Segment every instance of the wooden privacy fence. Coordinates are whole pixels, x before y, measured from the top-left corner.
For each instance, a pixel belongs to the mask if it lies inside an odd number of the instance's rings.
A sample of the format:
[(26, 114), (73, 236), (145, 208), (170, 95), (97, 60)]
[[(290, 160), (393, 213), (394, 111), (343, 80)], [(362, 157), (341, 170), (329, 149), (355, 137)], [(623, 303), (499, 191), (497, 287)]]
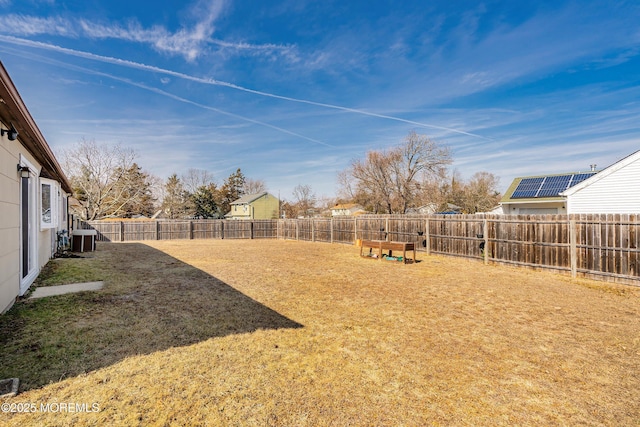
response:
[(640, 285), (640, 219), (638, 215), (595, 215), (591, 214), (555, 215), (434, 215), (422, 216), (366, 215), (354, 217), (268, 220), (169, 220), (147, 221), (100, 221), (78, 224), (82, 228), (91, 228), (98, 231), (98, 240), (119, 242), (145, 240), (190, 239), (281, 239), (352, 244), (358, 239), (414, 242), (421, 252), (467, 257), (480, 260), (567, 272), (574, 277), (578, 275)]
[(98, 232), (98, 241), (124, 242), (128, 241), (151, 240), (198, 239), (246, 239), (277, 238), (276, 220), (229, 221), (225, 220), (161, 220), (153, 221), (146, 220), (142, 221), (103, 221), (79, 222), (78, 227), (94, 229)]

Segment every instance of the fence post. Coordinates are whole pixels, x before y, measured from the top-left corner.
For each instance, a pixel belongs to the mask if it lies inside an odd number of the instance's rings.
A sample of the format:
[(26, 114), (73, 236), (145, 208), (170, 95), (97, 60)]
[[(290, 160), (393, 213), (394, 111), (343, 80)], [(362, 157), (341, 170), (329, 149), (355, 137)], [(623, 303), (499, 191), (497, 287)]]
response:
[(155, 222), (156, 222), (155, 232), (156, 236), (156, 240), (160, 240), (160, 223), (157, 219)]
[(429, 235), (430, 225), (428, 217), (426, 220), (425, 229), (424, 236), (425, 234), (425, 240), (426, 254), (429, 255), (430, 255), (430, 233)]
[(483, 252), (484, 264), (486, 265), (488, 264), (489, 256), (489, 245), (488, 226), (488, 222), (486, 216), (485, 216), (483, 220), (483, 229), (484, 247)]
[(389, 217), (386, 217), (385, 220), (385, 239), (386, 241), (390, 241), (389, 223)]
[(124, 222), (121, 221), (119, 224), (120, 224), (120, 241), (122, 242), (126, 241), (124, 239)]
[(355, 243), (357, 240), (357, 217), (354, 216), (354, 238), (353, 242)]
[(313, 218), (311, 218), (311, 232), (312, 242), (315, 242), (315, 222)]
[(572, 278), (577, 278), (577, 246), (576, 227), (576, 223), (575, 219), (569, 219), (569, 229), (570, 251), (570, 255), (569, 253), (570, 258), (571, 274)]
[(221, 239), (224, 239), (224, 230), (225, 220), (221, 220)]
[(297, 219), (295, 219), (295, 229), (296, 241), (299, 240), (299, 220)]
[(254, 239), (254, 223), (252, 220), (250, 223), (250, 239)]
[(194, 234), (193, 220), (190, 220), (189, 223), (189, 237), (192, 241)]
[(333, 243), (334, 241), (334, 220), (333, 216), (330, 220), (330, 243)]

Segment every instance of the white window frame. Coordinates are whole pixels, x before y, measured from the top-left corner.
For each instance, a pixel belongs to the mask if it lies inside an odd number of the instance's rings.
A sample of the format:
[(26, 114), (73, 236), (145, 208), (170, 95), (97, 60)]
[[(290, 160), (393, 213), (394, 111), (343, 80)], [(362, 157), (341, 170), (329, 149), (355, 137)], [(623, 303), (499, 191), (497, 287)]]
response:
[[(59, 208), (60, 188), (58, 182), (50, 179), (40, 178), (40, 189), (39, 193), (40, 207), (40, 226), (42, 230), (56, 228), (58, 227), (59, 219)], [(48, 196), (47, 198), (44, 190), (45, 187), (49, 187)], [(48, 212), (45, 212), (45, 207), (48, 206)]]
[[(39, 179), (38, 181), (39, 170), (21, 154), (20, 157), (20, 166), (28, 168), (30, 173), (28, 180), (28, 215), (27, 224), (20, 220), (20, 252), (21, 256), (20, 267), (20, 297), (24, 294), (33, 282), (39, 273), (38, 248), (38, 239), (39, 235), (37, 227), (39, 220), (39, 215), (40, 210), (38, 201), (39, 189)], [(24, 201), (22, 199), (22, 177), (17, 177), (20, 181), (21, 194), (20, 199), (20, 207), (21, 211)], [(28, 234), (27, 248), (23, 246), (23, 237), (24, 233)], [(27, 258), (28, 269), (25, 272), (24, 267), (23, 257)]]
[(59, 213), (58, 228), (61, 229), (67, 229), (68, 221), (67, 213), (68, 211), (68, 207), (67, 205), (68, 201), (65, 193), (59, 188), (59, 210), (58, 208)]

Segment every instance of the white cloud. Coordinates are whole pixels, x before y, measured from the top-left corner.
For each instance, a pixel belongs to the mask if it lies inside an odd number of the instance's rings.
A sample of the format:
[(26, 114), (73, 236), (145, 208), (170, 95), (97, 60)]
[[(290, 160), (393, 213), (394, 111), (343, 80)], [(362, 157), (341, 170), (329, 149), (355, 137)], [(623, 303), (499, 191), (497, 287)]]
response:
[(183, 56), (190, 61), (194, 60), (202, 54), (215, 30), (215, 22), (221, 14), (225, 4), (224, 0), (210, 1), (201, 0), (193, 5), (188, 14), (193, 21), (183, 23), (182, 27), (175, 32), (171, 32), (161, 26), (154, 26), (150, 28), (143, 28), (137, 21), (132, 20), (125, 26), (110, 24), (105, 25), (85, 20), (79, 20), (83, 35), (92, 38), (110, 38), (152, 45), (156, 50), (170, 54)]
[(15, 35), (27, 36), (45, 34), (77, 38), (79, 35), (74, 26), (69, 20), (59, 17), (51, 17), (45, 18), (21, 15), (13, 14), (5, 15), (5, 22), (12, 22), (10, 26), (5, 25), (0, 31)]
[(269, 58), (282, 57), (286, 58), (289, 62), (294, 63), (299, 61), (296, 45), (281, 45), (268, 43), (266, 44), (255, 44), (244, 42), (230, 42), (222, 40), (213, 39), (209, 41), (215, 45), (216, 45), (226, 52), (231, 52), (237, 54), (247, 54), (253, 56), (264, 56)]
[[(273, 56), (275, 54), (291, 59), (295, 58), (294, 47), (269, 44), (260, 45), (243, 42), (234, 43), (212, 38), (216, 28), (215, 24), (225, 7), (225, 0), (207, 1), (201, 0), (193, 5), (185, 15), (189, 18), (174, 33), (162, 26), (143, 27), (137, 20), (132, 19), (123, 24), (115, 23), (102, 23), (80, 18), (69, 18), (58, 16), (40, 17), (17, 14), (6, 15), (4, 20), (13, 24), (0, 28), (0, 32), (16, 36), (25, 36), (50, 35), (70, 38), (113, 39), (148, 45), (160, 52), (183, 57), (189, 61), (193, 61), (207, 52), (211, 46), (241, 54)], [(0, 0), (1, 4), (9, 0)]]
[(494, 86), (495, 82), (499, 80), (491, 76), (490, 72), (479, 71), (467, 73), (461, 77), (461, 83), (467, 85), (472, 85), (482, 87), (487, 87)]

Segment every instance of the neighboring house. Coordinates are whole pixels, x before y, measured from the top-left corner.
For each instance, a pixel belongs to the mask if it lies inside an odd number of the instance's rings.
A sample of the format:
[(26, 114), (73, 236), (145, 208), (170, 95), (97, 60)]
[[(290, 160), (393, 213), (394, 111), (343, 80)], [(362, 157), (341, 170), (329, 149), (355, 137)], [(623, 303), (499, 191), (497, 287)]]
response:
[(502, 210), (504, 214), (563, 214), (586, 213), (640, 213), (640, 150), (600, 171), (596, 171), (594, 165), (591, 171), (560, 174), (535, 176), (516, 178), (506, 192), (501, 201)]
[(567, 213), (595, 213), (636, 214), (640, 213), (640, 150), (622, 159), (580, 183), (565, 190), (560, 195), (567, 199)]
[(412, 208), (408, 208), (406, 212), (405, 213), (409, 215), (423, 215), (434, 214), (437, 210), (437, 205), (434, 203), (430, 203), (419, 207)]
[(24, 103), (6, 70), (0, 61), (0, 254), (0, 313), (11, 307), (18, 296), (23, 295), (55, 252), (57, 241), (57, 231), (67, 228), (67, 196), (71, 191), (71, 187), (59, 164)]
[(500, 205), (498, 205), (485, 212), (477, 212), (476, 214), (480, 215), (483, 214), (497, 214), (499, 215), (504, 213), (503, 211), (503, 207)]
[(337, 204), (331, 208), (331, 216), (347, 216), (361, 214), (365, 212), (361, 205), (350, 203), (352, 204)]
[(523, 177), (515, 178), (511, 185), (505, 193), (500, 202), (504, 214), (564, 214), (568, 213), (567, 208), (566, 198), (560, 195), (560, 193), (573, 186), (587, 179), (597, 173), (595, 170), (587, 172), (575, 172), (560, 174), (555, 174)]
[(462, 212), (462, 207), (459, 206), (451, 203), (447, 203), (447, 206), (445, 211), (435, 212), (437, 214), (461, 214)]
[(279, 211), (279, 199), (266, 192), (256, 194), (246, 195), (231, 203), (231, 211), (225, 215), (225, 218), (230, 219), (277, 219)]

